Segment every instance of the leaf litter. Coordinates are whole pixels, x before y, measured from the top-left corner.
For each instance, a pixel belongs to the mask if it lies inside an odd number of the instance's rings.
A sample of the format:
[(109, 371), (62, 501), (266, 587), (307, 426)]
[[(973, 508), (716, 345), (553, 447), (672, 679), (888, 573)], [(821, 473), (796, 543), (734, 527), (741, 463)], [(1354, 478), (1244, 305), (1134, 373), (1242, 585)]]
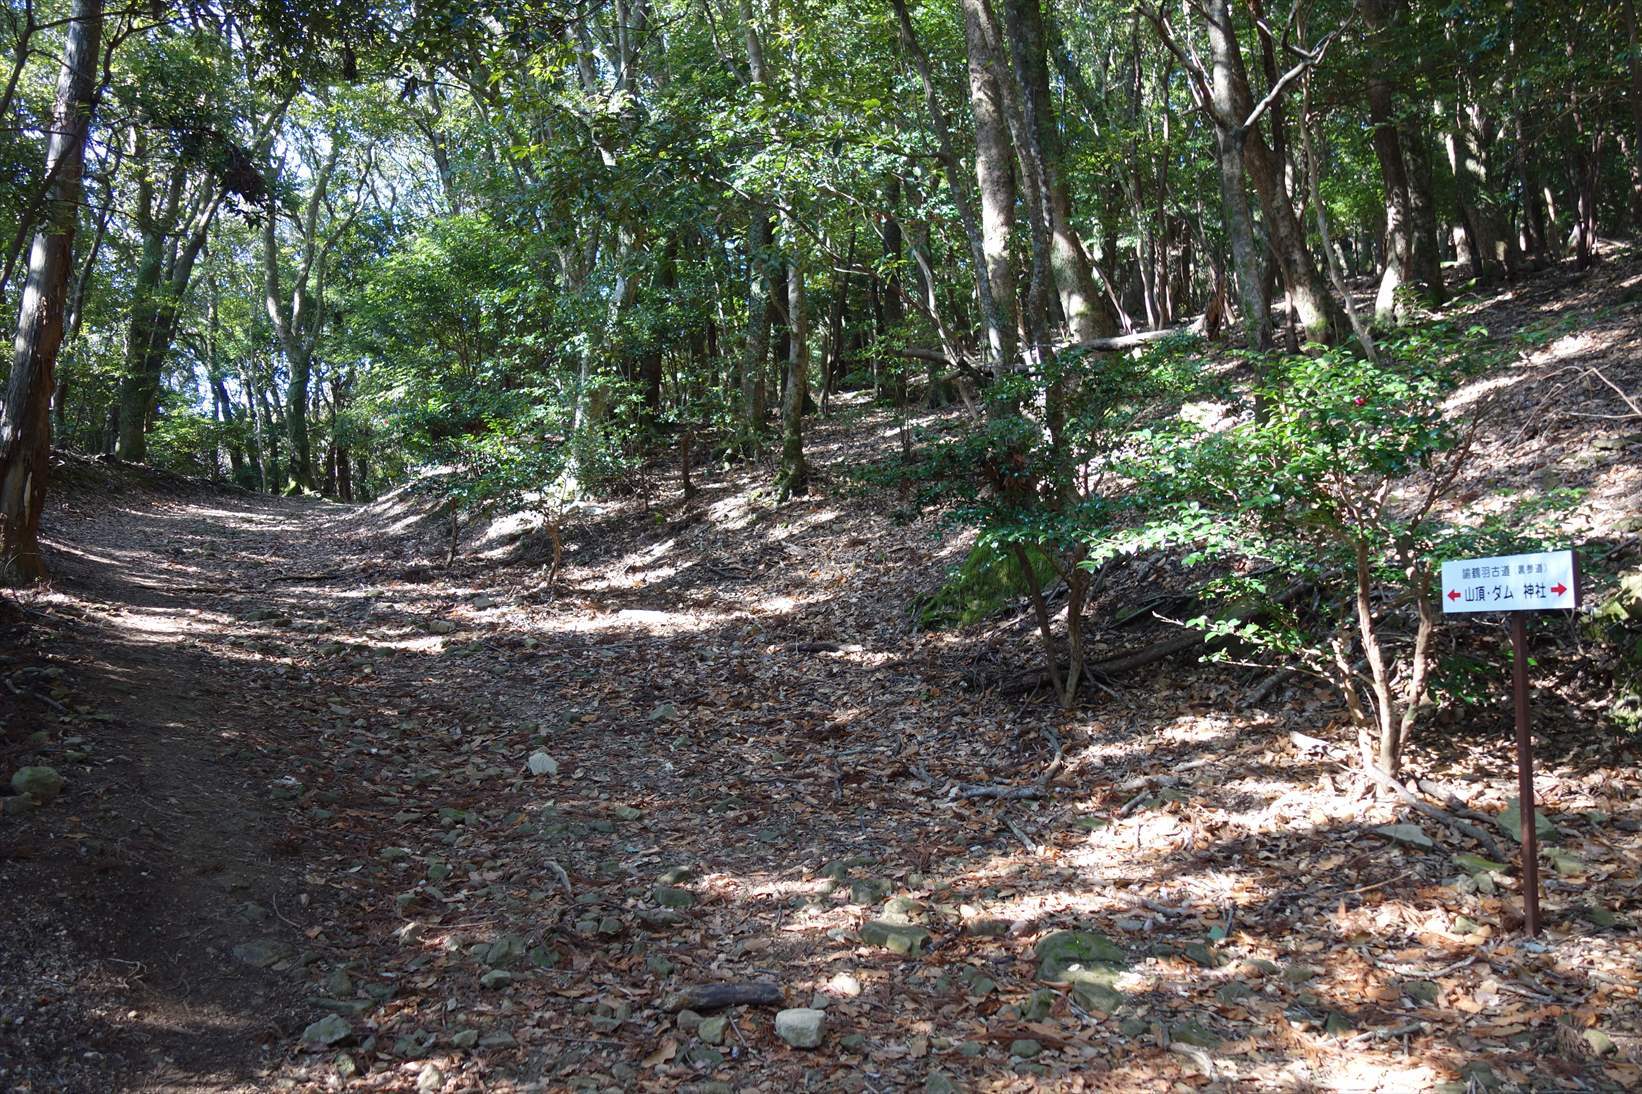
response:
[[(72, 670), (89, 633), (151, 636), (132, 664), (209, 703), (178, 724), (174, 747), (212, 758), (194, 776), (243, 794), (274, 867), (245, 884), (271, 905), (261, 924), (206, 927), (202, 937), (271, 959), (233, 967), (285, 983), (251, 1088), (398, 1090), (525, 1089), (1217, 1089), (1302, 1085), (1359, 1090), (1626, 1089), (1640, 1084), (1637, 921), (1642, 822), (1633, 749), (1602, 741), (1544, 699), (1545, 937), (1523, 939), (1517, 866), (1397, 805), (1358, 794), (1333, 700), (1297, 679), (1241, 712), (1247, 679), (1228, 667), (1166, 662), (1065, 714), (991, 683), (1032, 666), (1026, 638), (994, 627), (920, 634), (904, 608), (970, 545), (931, 514), (911, 518), (844, 482), (842, 465), (896, 451), (888, 415), (848, 402), (812, 436), (817, 463), (835, 468), (817, 496), (775, 506), (753, 467), (704, 476), (688, 506), (659, 480), (647, 498), (585, 510), (562, 575), (550, 585), (525, 544), (477, 545), (449, 570), (436, 565), (441, 534), (405, 495), (358, 508), (188, 492), (160, 497), (144, 482), (81, 481), (59, 524), (58, 550), (121, 550), (117, 579), (72, 567), (59, 588), (24, 600), (39, 649), (5, 665), (19, 686), (58, 666), (63, 683), (37, 710), (59, 740), (99, 734), (102, 701)], [(1454, 805), (1509, 832), (1514, 778), (1502, 735), (1422, 742), (1414, 767)], [(109, 750), (67, 770), (70, 794), (142, 799)], [(34, 870), (73, 836), (31, 816)], [(190, 899), (232, 901), (229, 883)], [(797, 1048), (777, 1033), (807, 1022)]]

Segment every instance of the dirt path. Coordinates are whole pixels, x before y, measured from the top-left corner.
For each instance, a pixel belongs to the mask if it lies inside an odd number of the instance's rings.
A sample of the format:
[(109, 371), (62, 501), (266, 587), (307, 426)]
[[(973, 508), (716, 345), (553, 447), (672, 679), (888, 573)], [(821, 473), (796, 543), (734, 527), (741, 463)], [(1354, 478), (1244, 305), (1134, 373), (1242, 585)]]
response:
[(298, 1012), (292, 978), (271, 966), (301, 940), (288, 918), (301, 899), (301, 866), (284, 843), (288, 820), (271, 801), (267, 781), (289, 748), (266, 700), (278, 675), (227, 645), (258, 594), (249, 589), (302, 537), (313, 512), (303, 504), (224, 496), (170, 497), (93, 491), (70, 497), (60, 514), (55, 590), (26, 602), (36, 651), (20, 700), (23, 715), (58, 738), (51, 757), (71, 779), (63, 800), (6, 835), (3, 888), (19, 901), (19, 921), (44, 927), (5, 947), (0, 998), (12, 1039), (0, 1042), (0, 1062), (51, 1088), (108, 1089), (112, 1076), (135, 1089), (259, 1087), (268, 1053), (281, 1057)]
[[(361, 508), (213, 493), (90, 465), (77, 468), (52, 523), (56, 586), (0, 606), (0, 749), (57, 765), (69, 781), (61, 799), (0, 829), (0, 1090), (312, 1090), (809, 1089), (1233, 1089), (1621, 1088), (1636, 1083), (1642, 799), (1633, 755), (1606, 741), (1593, 748), (1576, 712), (1547, 738), (1540, 792), (1563, 841), (1546, 883), (1547, 944), (1520, 944), (1510, 872), (1461, 867), (1476, 847), (1433, 825), (1391, 839), (1380, 826), (1421, 820), (1353, 792), (1349, 752), (1304, 742), (1343, 738), (1328, 694), (1297, 680), (1255, 712), (1237, 709), (1259, 675), (1182, 663), (1162, 665), (1071, 714), (985, 688), (1032, 666), (1029, 634), (1000, 624), (947, 635), (915, 633), (904, 607), (965, 549), (933, 517), (894, 512), (897, 498), (855, 493), (836, 468), (899, 448), (889, 417), (851, 408), (809, 438), (820, 479), (815, 497), (777, 506), (759, 491), (765, 468), (704, 475), (692, 504), (628, 502), (578, 513), (566, 572), (554, 586), (506, 541), (478, 539), (446, 570), (442, 528), (407, 497)], [(1488, 726), (1449, 726), (1414, 762), (1482, 814), (1500, 811), (1512, 785), (1507, 755)], [(825, 1006), (822, 1047), (791, 1049), (774, 1032), (771, 1007), (734, 1007), (724, 1027), (678, 1012), (677, 991), (722, 983), (773, 983), (786, 1007)], [(1095, 984), (1046, 986), (1037, 948), (1064, 930), (1090, 931), (1112, 948)], [(1606, 513), (1632, 475), (1623, 444), (1585, 471)], [(967, 797), (974, 784), (1032, 786), (1053, 763), (1050, 798)], [(1517, 365), (1524, 381), (1567, 364), (1550, 352)], [(1113, 625), (1090, 638), (1115, 650), (1138, 639)]]

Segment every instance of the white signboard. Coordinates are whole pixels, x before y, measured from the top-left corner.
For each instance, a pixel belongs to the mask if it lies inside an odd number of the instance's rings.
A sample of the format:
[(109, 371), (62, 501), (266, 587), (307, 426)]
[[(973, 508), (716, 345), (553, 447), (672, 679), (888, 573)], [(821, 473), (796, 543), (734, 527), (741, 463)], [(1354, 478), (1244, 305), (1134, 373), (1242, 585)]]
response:
[(1441, 566), (1441, 597), (1444, 613), (1504, 612), (1536, 610), (1573, 609), (1578, 605), (1577, 568), (1572, 550), (1446, 561)]

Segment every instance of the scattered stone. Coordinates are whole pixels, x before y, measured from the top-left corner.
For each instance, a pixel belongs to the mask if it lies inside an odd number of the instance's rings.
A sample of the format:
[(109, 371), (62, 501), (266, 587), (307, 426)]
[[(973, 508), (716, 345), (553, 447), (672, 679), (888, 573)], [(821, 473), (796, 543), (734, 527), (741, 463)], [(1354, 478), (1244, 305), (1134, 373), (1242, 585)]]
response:
[(513, 980), (513, 976), (510, 972), (500, 969), (493, 969), (480, 977), (480, 986), (490, 989), (500, 989), (509, 986)]
[(355, 987), (351, 977), (345, 967), (339, 966), (331, 971), (322, 983), (323, 989), (330, 995), (336, 998), (346, 998), (354, 993)]
[(646, 968), (652, 975), (662, 978), (670, 976), (675, 970), (675, 964), (663, 955), (654, 953), (646, 956)]
[[(1517, 798), (1513, 797), (1502, 812), (1495, 817), (1496, 824), (1510, 839), (1520, 842), (1521, 828), (1521, 819), (1520, 806)], [(1560, 836), (1560, 832), (1541, 809), (1535, 809), (1535, 828), (1538, 841), (1542, 845), (1556, 842)]]
[(644, 814), (642, 810), (628, 805), (617, 805), (612, 810), (613, 815), (620, 820), (629, 822), (639, 820)]
[(1410, 824), (1394, 824), (1376, 827), (1373, 831), (1396, 842), (1422, 849), (1432, 849), (1435, 845), (1430, 836), (1418, 825)]
[(21, 816), (33, 811), (36, 807), (33, 799), (20, 795), (0, 797), (0, 808), (6, 816)]
[(527, 761), (528, 768), (532, 775), (538, 776), (547, 775), (551, 776), (558, 774), (558, 764), (546, 751), (536, 751), (531, 754)]
[(1435, 982), (1428, 980), (1414, 980), (1403, 983), (1402, 992), (1418, 1002), (1428, 1005), (1436, 1005), (1441, 996), (1441, 986)]
[(1099, 965), (1127, 967), (1128, 961), (1123, 951), (1107, 938), (1096, 933), (1076, 930), (1063, 930), (1051, 934), (1039, 941), (1033, 952), (1039, 958), (1039, 979), (1051, 981), (1064, 980), (1069, 969)]
[(472, 1028), (467, 1028), (454, 1033), (450, 1039), (453, 1046), (460, 1049), (469, 1049), (475, 1047), (479, 1040), (479, 1030)]
[(688, 1034), (696, 1034), (704, 1020), (702, 1015), (693, 1010), (685, 1009), (676, 1014), (675, 1023), (679, 1030)]
[(339, 1015), (330, 1014), (312, 1023), (305, 1028), (301, 1036), (302, 1043), (308, 1047), (325, 1048), (339, 1043), (352, 1036), (352, 1029), (348, 1022)]
[(1458, 866), (1472, 876), (1483, 875), (1505, 871), (1510, 868), (1508, 864), (1496, 862), (1475, 854), (1467, 853), (1454, 854), (1453, 859)]
[(448, 635), (453, 633), (457, 630), (457, 626), (455, 622), (448, 620), (433, 620), (428, 623), (427, 628), (430, 633), (437, 635)]
[(778, 1012), (775, 1019), (775, 1032), (782, 1041), (795, 1048), (813, 1048), (820, 1045), (824, 1035), (826, 1019), (825, 1012), (809, 1008), (790, 1008)]
[(971, 1040), (965, 1040), (958, 1045), (958, 1051), (960, 1055), (971, 1058), (979, 1057), (985, 1054), (986, 1048), (984, 1043)]
[(1010, 932), (1012, 921), (999, 918), (980, 918), (967, 921), (964, 926), (964, 933), (976, 937), (1004, 937)]
[(1175, 1042), (1211, 1050), (1219, 1047), (1221, 1040), (1218, 1036), (1194, 1020), (1189, 1020), (1171, 1027), (1170, 1039)]
[(233, 947), (233, 956), (240, 961), (258, 968), (267, 968), (290, 956), (292, 952), (290, 947), (276, 940), (262, 939), (241, 943)]
[(715, 1069), (723, 1065), (725, 1059), (722, 1053), (711, 1047), (704, 1045), (694, 1045), (685, 1052), (685, 1059), (690, 1063), (705, 1070)]
[(1012, 1041), (1010, 1045), (1010, 1055), (1015, 1058), (1028, 1059), (1038, 1056), (1043, 1051), (1043, 1047), (1038, 1040), (1027, 1038), (1020, 1038)]
[(1216, 992), (1217, 998), (1222, 1002), (1228, 1004), (1235, 1004), (1252, 996), (1254, 992), (1250, 986), (1241, 980), (1231, 980), (1221, 985)]
[(942, 1072), (937, 1071), (929, 1074), (926, 1079), (924, 1085), (925, 1094), (958, 1094), (959, 1089), (951, 1077)]
[(668, 885), (656, 885), (653, 895), (656, 903), (665, 908), (677, 911), (689, 910), (695, 904), (695, 895), (691, 890)]
[(516, 1040), (508, 1030), (495, 1030), (481, 1037), (479, 1043), (480, 1047), (511, 1047), (517, 1044)]
[(48, 805), (59, 796), (65, 784), (65, 780), (54, 768), (47, 766), (27, 766), (18, 770), (11, 779), (11, 785), (16, 794), (28, 798), (36, 805)]
[(657, 877), (657, 881), (663, 885), (676, 886), (694, 880), (696, 875), (692, 867), (685, 865), (680, 865), (669, 868)]
[(920, 926), (875, 920), (864, 923), (860, 930), (860, 938), (863, 943), (906, 956), (915, 956), (923, 952), (933, 937), (930, 931)]
[(703, 1018), (696, 1032), (703, 1042), (713, 1045), (723, 1044), (726, 1035), (728, 1024), (728, 1018), (723, 1016)]
[(435, 1094), (443, 1088), (445, 1080), (443, 1072), (434, 1064), (430, 1062), (424, 1065), (419, 1072), (416, 1083), (417, 1094)]
[(875, 904), (882, 900), (890, 887), (887, 881), (869, 878), (853, 881), (850, 886), (851, 903), (864, 906)]

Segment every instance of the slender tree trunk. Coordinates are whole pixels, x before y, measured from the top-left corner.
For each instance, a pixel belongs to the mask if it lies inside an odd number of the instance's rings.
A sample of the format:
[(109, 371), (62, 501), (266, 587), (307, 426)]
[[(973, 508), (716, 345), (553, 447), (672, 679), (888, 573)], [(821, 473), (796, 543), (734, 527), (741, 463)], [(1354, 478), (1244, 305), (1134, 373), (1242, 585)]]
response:
[[(918, 40), (904, 0), (893, 0), (903, 46), (919, 73), (926, 105), (941, 154), (943, 168), (970, 251), (978, 300), (986, 333), (986, 353), (994, 362), (1014, 340), (1014, 320), (1012, 299), (1004, 307), (996, 297), (992, 277), (993, 265), (970, 191), (964, 181), (945, 112), (940, 102), (927, 54)], [(980, 157), (977, 153), (977, 173), (981, 172)]]
[(1401, 0), (1359, 0), (1358, 6), (1369, 29), (1369, 70), (1367, 88), (1372, 144), (1381, 170), (1385, 215), (1385, 262), (1375, 304), (1375, 322), (1391, 325), (1406, 317), (1399, 313), (1398, 291), (1419, 279), (1413, 265), (1414, 250), (1412, 217), (1410, 206), (1408, 174), (1396, 121), (1393, 81), (1395, 61), (1386, 37)]
[(1455, 177), (1458, 205), (1473, 260), (1473, 274), (1481, 285), (1497, 283), (1514, 272), (1512, 257), (1516, 250), (1510, 243), (1503, 217), (1493, 194), (1485, 157), (1485, 148), (1490, 127), (1483, 109), (1460, 98), (1456, 100), (1454, 122), (1448, 136), (1450, 166)]
[[(883, 257), (887, 272), (882, 279), (883, 307), (881, 336), (887, 340), (897, 338), (906, 316), (903, 285), (899, 267), (903, 260), (904, 236), (900, 220), (894, 211), (900, 203), (900, 179), (892, 177), (886, 186), (884, 197), (886, 210), (882, 231)], [(906, 386), (905, 369), (897, 362), (892, 366), (894, 371), (889, 383), (891, 402), (898, 408), (906, 402)]]
[(1272, 346), (1271, 307), (1263, 265), (1257, 247), (1252, 217), (1245, 185), (1244, 162), (1241, 137), (1221, 129), (1215, 136), (1218, 173), (1226, 230), (1230, 243), (1247, 348), (1258, 351), (1268, 350)]
[(1273, 252), (1294, 307), (1309, 339), (1326, 344), (1335, 343), (1348, 326), (1339, 304), (1334, 301), (1307, 245), (1305, 234), (1290, 203), (1281, 164), (1256, 126), (1243, 130), (1244, 122), (1253, 114), (1254, 106), (1229, 0), (1210, 0), (1202, 10), (1210, 44), (1212, 75), (1211, 98), (1217, 125), (1235, 127), (1243, 132), (1243, 152), (1248, 175), (1259, 198)]
[(778, 494), (782, 499), (806, 494), (808, 489), (808, 469), (803, 450), (803, 419), (808, 388), (808, 369), (809, 359), (804, 270), (797, 253), (799, 244), (796, 218), (789, 216), (784, 218), (788, 223), (788, 244), (793, 253), (787, 269), (787, 325), (789, 336), (782, 413), (782, 458), (777, 482)]
[(0, 417), (0, 584), (17, 585), (39, 581), (47, 575), (38, 540), (41, 513), (45, 502), (51, 447), (50, 401), (54, 388), (54, 369), (64, 330), (65, 309), (72, 270), (72, 245), (78, 221), (85, 144), (93, 111), (103, 18), (103, 0), (74, 0), (67, 28), (62, 67), (58, 80), (44, 170), (51, 181), (43, 227), (34, 240), (23, 290), (13, 364)]
[(1006, 103), (998, 77), (1002, 63), (1001, 35), (987, 0), (962, 0), (967, 57), (969, 92), (975, 130), (977, 187), (979, 195), (984, 261), (997, 315), (987, 330), (992, 358), (1000, 375), (1019, 369), (1018, 351), (1017, 284), (1010, 248), (1017, 195), (1013, 151), (1010, 139)]
[(1028, 137), (1018, 143), (1017, 152), (1035, 162), (1050, 241), (1050, 266), (1061, 312), (1077, 342), (1114, 334), (1117, 326), (1104, 298), (1095, 285), (1091, 262), (1072, 224), (1072, 209), (1048, 75), (1047, 40), (1040, 0), (1004, 0)]
[(1442, 254), (1438, 233), (1437, 207), (1434, 196), (1429, 132), (1423, 120), (1407, 118), (1399, 126), (1399, 142), (1407, 169), (1408, 201), (1411, 229), (1411, 265), (1416, 279), (1431, 306), (1440, 306), (1447, 297), (1441, 266)]
[[(1628, 106), (1631, 116), (1635, 139), (1633, 160), (1637, 157), (1642, 157), (1642, 55), (1639, 51), (1638, 21), (1635, 12), (1634, 0), (1623, 0), (1623, 8), (1626, 27), (1628, 48), (1627, 57), (1629, 84)], [(1634, 173), (1637, 166), (1633, 161), (1632, 168)]]

